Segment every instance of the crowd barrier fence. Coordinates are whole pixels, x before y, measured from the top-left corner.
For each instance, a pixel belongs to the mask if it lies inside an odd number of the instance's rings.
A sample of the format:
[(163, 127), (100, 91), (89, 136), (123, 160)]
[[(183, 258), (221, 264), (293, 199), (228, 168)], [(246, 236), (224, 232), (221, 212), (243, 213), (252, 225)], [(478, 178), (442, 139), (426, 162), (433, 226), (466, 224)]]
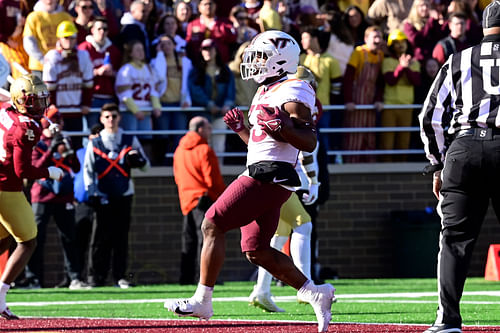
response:
[[(348, 128), (344, 127), (342, 128), (322, 128), (320, 132), (324, 134), (347, 133), (368, 133), (373, 132), (377, 133), (386, 132), (420, 132), (419, 127), (354, 127)], [(387, 150), (378, 149), (374, 150), (365, 150), (361, 151), (347, 150), (327, 150), (327, 156), (345, 155), (396, 155), (400, 154), (409, 155), (419, 155), (424, 154), (424, 149), (399, 149)], [(187, 130), (167, 130), (137, 131), (127, 130), (124, 132), (131, 135), (181, 135), (186, 134)], [(187, 108), (175, 107), (162, 107), (161, 112), (195, 112), (199, 113), (206, 112), (206, 109), (202, 107), (191, 107)], [(413, 110), (422, 108), (422, 104), (393, 104), (389, 105), (384, 105), (384, 109), (406, 109), (410, 112)], [(84, 131), (63, 131), (64, 134), (70, 136), (88, 136), (89, 130), (84, 126)], [(246, 152), (226, 152), (222, 153), (218, 153), (218, 157), (241, 157), (246, 156)], [(327, 105), (323, 106), (323, 111), (345, 111), (345, 105)], [(79, 108), (60, 108), (61, 114), (81, 112)], [(232, 130), (228, 129), (223, 130), (219, 129), (214, 129), (212, 134), (235, 134)], [(356, 105), (356, 109), (375, 109), (374, 105)], [(91, 108), (90, 112), (96, 113), (100, 112), (100, 108)], [(153, 110), (150, 108), (141, 108), (140, 111), (149, 112)], [(243, 111), (248, 111), (248, 106), (238, 106)], [(172, 157), (174, 153), (167, 153), (166, 157)]]

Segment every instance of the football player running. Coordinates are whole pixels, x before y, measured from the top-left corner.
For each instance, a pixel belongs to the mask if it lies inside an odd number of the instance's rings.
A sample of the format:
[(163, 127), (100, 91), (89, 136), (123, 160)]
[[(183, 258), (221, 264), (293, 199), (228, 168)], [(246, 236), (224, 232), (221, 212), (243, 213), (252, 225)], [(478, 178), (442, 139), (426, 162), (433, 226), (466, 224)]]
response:
[(208, 210), (202, 225), (204, 238), (200, 266), (200, 280), (195, 293), (191, 298), (183, 300), (167, 300), (164, 307), (180, 316), (190, 316), (208, 319), (213, 315), (212, 302), (213, 288), (224, 261), (225, 251), (225, 232), (239, 227), (241, 231), (241, 248), (249, 261), (264, 268), (277, 278), (298, 290), (298, 298), (311, 304), (318, 319), (318, 332), (327, 331), (331, 316), (331, 306), (335, 289), (331, 284), (316, 285), (297, 268), (289, 257), (270, 246), (270, 241), (277, 228), (281, 206), (290, 196), (295, 186), (300, 186), (300, 180), (294, 169), (299, 151), (314, 152), (317, 140), (311, 113), (314, 109), (315, 93), (309, 84), (299, 79), (289, 79), (287, 75), (296, 72), (299, 59), (300, 48), (292, 37), (282, 31), (266, 31), (256, 36), (244, 52), (241, 73), (243, 80), (253, 79), (261, 84), (252, 102), (249, 112), (250, 129), (245, 126), (243, 113), (237, 108), (230, 110), (224, 117), (224, 121), (248, 145), (247, 168), (225, 191)]
[[(306, 192), (303, 195), (301, 200), (295, 191), (286, 202), (281, 206), (279, 223), (275, 234), (271, 240), (271, 246), (277, 250), (281, 250), (290, 237), (290, 254), (295, 265), (308, 279), (311, 279), (311, 233), (313, 228), (312, 219), (308, 212), (305, 209), (303, 205), (312, 205), (317, 200), (320, 183), (318, 180), (318, 169), (317, 158), (318, 144), (313, 153), (301, 151), (295, 168), (301, 179), (301, 186), (296, 188), (297, 191), (302, 190)], [(249, 297), (249, 304), (259, 307), (269, 312), (284, 312), (285, 310), (277, 306), (273, 300), (270, 289), (272, 280), (271, 274), (261, 267), (258, 268), (257, 282), (252, 292)], [(289, 78), (297, 78), (307, 82), (316, 90), (317, 84), (314, 75), (310, 70), (303, 66), (298, 66), (296, 75), (289, 75)], [(312, 113), (312, 116), (315, 126), (318, 122), (320, 103), (316, 97), (316, 104)], [(299, 298), (298, 302), (303, 302)]]
[(36, 243), (37, 228), (32, 210), (23, 192), (23, 179), (51, 178), (57, 180), (62, 178), (63, 172), (60, 168), (52, 166), (45, 168), (36, 168), (32, 166), (32, 149), (39, 141), (42, 130), (39, 121), (43, 116), (47, 107), (49, 94), (47, 88), (40, 78), (32, 74), (28, 74), (17, 78), (10, 87), (11, 103), (4, 103), (0, 109), (0, 254), (9, 249), (12, 236), (17, 243), (15, 250), (11, 253), (0, 279), (0, 316), (6, 319), (18, 319), (18, 317), (10, 311), (6, 304), (6, 296), (11, 284), (23, 270), (35, 249)]

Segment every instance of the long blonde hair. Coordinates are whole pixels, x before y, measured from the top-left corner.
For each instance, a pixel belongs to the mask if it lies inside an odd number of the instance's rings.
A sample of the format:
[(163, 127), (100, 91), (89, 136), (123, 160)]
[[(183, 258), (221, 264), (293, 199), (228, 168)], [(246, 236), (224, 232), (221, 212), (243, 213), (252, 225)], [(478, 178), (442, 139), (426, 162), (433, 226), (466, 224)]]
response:
[(430, 9), (430, 5), (429, 0), (414, 0), (408, 16), (406, 20), (408, 23), (415, 27), (416, 30), (420, 31), (425, 25), (428, 18), (429, 17), (423, 17), (419, 16), (417, 6), (423, 3), (427, 3), (427, 4)]

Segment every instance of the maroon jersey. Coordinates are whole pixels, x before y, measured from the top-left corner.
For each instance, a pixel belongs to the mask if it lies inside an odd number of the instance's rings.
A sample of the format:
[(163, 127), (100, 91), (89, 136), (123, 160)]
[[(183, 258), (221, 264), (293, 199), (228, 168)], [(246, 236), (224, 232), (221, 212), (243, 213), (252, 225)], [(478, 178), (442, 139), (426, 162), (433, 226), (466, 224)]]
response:
[(49, 173), (47, 168), (35, 168), (32, 164), (32, 151), (34, 146), (38, 143), (42, 131), (40, 125), (33, 119), (19, 113), (11, 106), (5, 107), (5, 104), (0, 110), (0, 191), (22, 191), (23, 184), (21, 179), (36, 179), (49, 177)]

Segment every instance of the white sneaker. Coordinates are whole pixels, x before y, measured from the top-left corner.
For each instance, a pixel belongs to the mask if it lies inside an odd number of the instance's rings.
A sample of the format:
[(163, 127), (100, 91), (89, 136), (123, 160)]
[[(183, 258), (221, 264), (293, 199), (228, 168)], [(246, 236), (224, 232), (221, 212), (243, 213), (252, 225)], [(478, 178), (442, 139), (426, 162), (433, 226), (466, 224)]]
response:
[[(309, 304), (309, 302), (305, 300), (302, 299), (301, 300), (299, 295), (297, 295), (297, 302), (300, 304)], [(334, 296), (333, 295), (332, 302), (333, 303), (337, 303), (337, 298)]]
[(74, 280), (72, 280), (69, 286), (69, 289), (72, 290), (87, 290), (93, 288), (90, 285), (80, 280), (76, 279)]
[(262, 293), (259, 294), (256, 290), (256, 286), (254, 286), (254, 290), (253, 291), (249, 297), (249, 303), (254, 306), (258, 307), (266, 311), (271, 312), (285, 312), (285, 310), (277, 306), (270, 296), (272, 296), (270, 292)]
[(164, 307), (169, 311), (173, 312), (179, 316), (184, 317), (189, 316), (196, 317), (207, 320), (212, 317), (213, 313), (212, 303), (211, 300), (202, 303), (192, 298), (188, 299), (180, 300), (168, 300), (164, 303)]
[(427, 329), (424, 333), (460, 333), (462, 332), (461, 328), (452, 325), (444, 324), (434, 324), (434, 325)]
[(314, 310), (318, 323), (318, 332), (325, 332), (328, 330), (328, 326), (331, 319), (331, 307), (334, 297), (335, 288), (330, 284), (323, 284), (318, 286), (314, 285), (309, 289), (301, 288), (297, 294), (297, 298), (303, 301), (310, 303)]
[(130, 281), (129, 281), (125, 279), (121, 279), (117, 281), (117, 286), (122, 289), (127, 289), (134, 286), (133, 285)]

